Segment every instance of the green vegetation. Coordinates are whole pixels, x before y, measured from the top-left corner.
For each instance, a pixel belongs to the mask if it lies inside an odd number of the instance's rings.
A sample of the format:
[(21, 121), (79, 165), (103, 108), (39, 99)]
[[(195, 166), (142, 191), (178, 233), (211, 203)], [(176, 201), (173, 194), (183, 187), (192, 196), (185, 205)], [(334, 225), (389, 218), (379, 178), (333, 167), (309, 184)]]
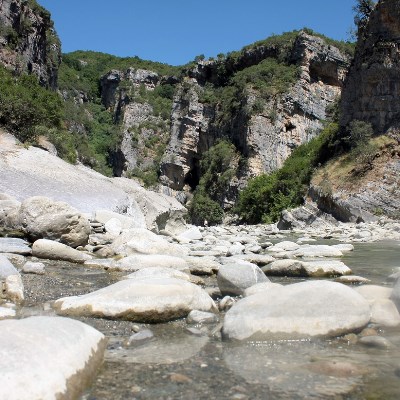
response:
[(304, 144), (295, 149), (291, 155), (285, 162), (282, 168), (269, 175), (262, 175), (250, 180), (247, 187), (240, 194), (235, 209), (243, 221), (250, 223), (257, 223), (261, 222), (270, 223), (276, 221), (284, 209), (291, 208), (302, 204), (314, 169), (322, 162), (326, 161), (324, 158), (327, 153), (326, 148), (330, 146), (339, 129), (337, 123), (330, 123), (324, 129), (319, 136)]
[[(59, 72), (59, 89), (71, 97), (67, 104), (67, 124), (71, 131), (83, 131), (86, 139), (82, 145), (76, 145), (80, 161), (102, 172), (112, 173), (108, 164), (109, 156), (121, 141), (122, 135), (117, 119), (120, 115), (113, 115), (111, 110), (106, 110), (101, 104), (101, 95), (100, 78), (111, 70), (116, 70), (124, 72), (130, 69), (145, 69), (153, 71), (161, 75), (177, 75), (181, 74), (181, 69), (164, 64), (142, 60), (137, 57), (122, 58), (107, 54), (88, 51), (78, 51), (64, 55)], [(143, 103), (149, 104), (153, 109), (152, 116), (161, 118), (158, 122), (150, 120), (143, 123), (138, 127), (131, 128), (132, 141), (146, 159), (153, 155), (153, 163), (149, 166), (147, 162), (132, 171), (131, 175), (142, 179), (146, 186), (154, 185), (157, 181), (159, 165), (165, 145), (165, 132), (169, 131), (169, 121), (175, 89), (174, 85), (163, 83), (152, 90), (147, 90), (144, 84), (139, 87), (134, 86), (129, 80), (122, 80), (118, 85), (117, 91), (130, 102)], [(79, 92), (88, 100), (82, 104), (75, 104), (73, 99)], [(143, 135), (142, 129), (154, 131), (154, 135), (147, 136)]]
[(369, 19), (369, 17), (374, 8), (376, 4), (376, 1), (370, 0), (356, 0), (356, 4), (353, 8), (353, 12), (355, 13), (354, 21), (356, 25), (359, 29), (364, 29)]
[[(232, 120), (244, 111), (248, 118), (257, 113), (262, 111), (266, 102), (270, 99), (289, 90), (290, 86), (294, 84), (298, 75), (298, 67), (294, 65), (287, 65), (278, 61), (273, 58), (267, 58), (259, 63), (237, 72), (230, 79), (226, 86), (215, 87), (209, 83), (205, 85), (202, 92), (200, 93), (199, 100), (203, 103), (215, 106), (218, 105), (217, 110), (216, 123), (219, 128), (230, 125)], [(247, 105), (249, 92), (257, 92), (257, 99), (253, 104)]]
[(75, 90), (85, 92), (90, 99), (94, 100), (100, 98), (100, 86), (99, 81), (100, 77), (112, 70), (126, 71), (130, 68), (151, 70), (161, 75), (166, 75), (171, 76), (175, 75), (179, 76), (181, 73), (181, 68), (160, 63), (143, 60), (138, 57), (129, 57), (123, 58), (99, 52), (89, 51), (77, 51), (63, 55), (63, 62), (61, 65), (59, 73), (59, 88), (62, 90)]
[(16, 137), (22, 141), (34, 141), (38, 134), (38, 130), (57, 128), (62, 130), (64, 112), (63, 103), (60, 97), (54, 92), (48, 90), (40, 86), (35, 76), (29, 75), (14, 76), (11, 72), (0, 66), (0, 80), (1, 84), (0, 97), (0, 124), (4, 126), (16, 135)]
[(364, 121), (354, 120), (349, 123), (347, 135), (342, 139), (346, 143), (350, 150), (349, 157), (355, 161), (356, 166), (353, 171), (353, 174), (360, 175), (372, 168), (372, 163), (379, 149), (379, 148), (375, 142), (371, 140), (373, 133), (373, 128), (371, 124)]
[(201, 178), (189, 207), (189, 215), (193, 224), (202, 225), (207, 221), (210, 225), (221, 223), (224, 213), (222, 207), (229, 187), (229, 183), (236, 173), (236, 165), (235, 161), (239, 158), (234, 145), (226, 140), (220, 140), (206, 152), (204, 154), (200, 162)]

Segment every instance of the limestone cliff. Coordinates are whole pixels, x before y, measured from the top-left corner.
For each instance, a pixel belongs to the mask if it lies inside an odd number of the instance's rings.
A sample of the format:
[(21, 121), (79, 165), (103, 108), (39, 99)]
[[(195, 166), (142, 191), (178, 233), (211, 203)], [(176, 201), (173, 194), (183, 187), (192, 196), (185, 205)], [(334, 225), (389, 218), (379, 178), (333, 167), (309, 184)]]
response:
[[(318, 134), (322, 126), (321, 121), (326, 118), (326, 108), (335, 101), (340, 94), (349, 63), (349, 57), (321, 38), (300, 31), (286, 44), (259, 44), (232, 55), (223, 60), (203, 61), (190, 70), (178, 89), (174, 98), (171, 120), (171, 137), (161, 165), (161, 182), (176, 190), (182, 190), (187, 185), (195, 187), (200, 178), (199, 161), (203, 153), (207, 150), (220, 138), (226, 138), (234, 143), (241, 154), (248, 160), (247, 167), (239, 171), (239, 181), (266, 172), (270, 172), (280, 167), (293, 149)], [(271, 59), (284, 65), (288, 68), (296, 68), (297, 78), (284, 92), (271, 90), (265, 95), (250, 84), (246, 87), (241, 97), (235, 99), (236, 103), (226, 104), (224, 92), (239, 73)], [(215, 92), (222, 91), (222, 97), (212, 101), (207, 98), (211, 87)], [(227, 119), (226, 108), (230, 108)]]
[(115, 176), (128, 176), (139, 171), (143, 173), (158, 168), (158, 163), (169, 137), (169, 118), (171, 105), (167, 95), (155, 94), (156, 89), (162, 90), (167, 84), (170, 88), (169, 80), (162, 77), (155, 72), (147, 70), (131, 68), (125, 71), (112, 70), (101, 78), (101, 100), (105, 107), (111, 111), (116, 121), (120, 123), (121, 129), (121, 138), (120, 145), (112, 155), (113, 161), (113, 168)]
[(61, 61), (61, 46), (53, 27), (53, 23), (48, 12), (33, 0), (24, 1), (22, 0), (0, 0), (0, 63), (11, 69), (21, 72), (26, 72), (33, 73), (37, 75), (41, 84), (55, 89), (57, 84), (57, 73), (59, 65)]
[(375, 136), (356, 158), (352, 153), (343, 155), (331, 161), (314, 176), (310, 192), (310, 199), (316, 202), (320, 209), (331, 214), (340, 221), (367, 221), (383, 214), (395, 218), (400, 218), (400, 137), (399, 133), (400, 105), (400, 2), (396, 0), (382, 0), (377, 3), (364, 29), (360, 32), (354, 60), (352, 64), (342, 93), (341, 118), (342, 133), (351, 121), (358, 120), (371, 123)]
[(399, 78), (400, 70), (400, 2), (396, 0), (380, 0), (376, 6), (369, 19), (364, 31), (359, 36), (355, 57), (346, 82), (342, 100), (342, 116), (341, 125), (346, 126), (351, 120), (361, 120), (371, 123), (376, 134), (382, 134), (392, 130), (398, 130), (400, 118), (400, 82)]

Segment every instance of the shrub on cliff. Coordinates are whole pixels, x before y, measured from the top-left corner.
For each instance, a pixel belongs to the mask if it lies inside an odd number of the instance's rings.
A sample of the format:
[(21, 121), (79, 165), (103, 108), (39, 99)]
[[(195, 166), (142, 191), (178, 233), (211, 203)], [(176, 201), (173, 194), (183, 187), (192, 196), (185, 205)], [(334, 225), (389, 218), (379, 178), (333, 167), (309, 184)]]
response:
[(285, 162), (282, 168), (268, 175), (265, 174), (250, 180), (247, 186), (240, 194), (235, 207), (235, 210), (244, 222), (256, 224), (262, 222), (269, 223), (277, 221), (281, 213), (285, 209), (295, 207), (302, 204), (314, 169), (320, 163), (325, 161), (332, 138), (334, 138), (339, 128), (335, 122), (327, 125), (320, 135), (309, 142), (296, 148)]
[(201, 178), (189, 207), (189, 215), (193, 223), (199, 225), (203, 225), (206, 220), (210, 225), (222, 222), (223, 214), (223, 205), (229, 186), (231, 180), (236, 173), (235, 160), (238, 159), (236, 148), (233, 144), (225, 140), (221, 140), (204, 153), (200, 163)]
[(0, 124), (4, 126), (17, 136), (17, 138), (23, 142), (28, 141), (33, 141), (36, 136), (36, 127), (40, 126), (50, 128), (56, 128), (61, 129), (63, 125), (63, 104), (59, 95), (40, 86), (36, 76), (30, 75), (13, 76), (11, 72), (0, 66), (0, 80), (1, 84), (0, 97)]

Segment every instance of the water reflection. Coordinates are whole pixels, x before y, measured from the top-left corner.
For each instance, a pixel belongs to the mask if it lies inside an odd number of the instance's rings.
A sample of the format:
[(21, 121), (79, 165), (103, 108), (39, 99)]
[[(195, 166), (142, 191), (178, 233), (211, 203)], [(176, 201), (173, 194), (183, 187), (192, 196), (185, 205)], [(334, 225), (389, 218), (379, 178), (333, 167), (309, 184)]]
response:
[(200, 337), (196, 336), (182, 334), (177, 337), (169, 338), (155, 338), (148, 342), (127, 347), (121, 345), (107, 351), (105, 358), (108, 361), (123, 361), (127, 363), (150, 364), (171, 364), (185, 361), (195, 356), (208, 342), (210, 338), (203, 336)]
[(255, 384), (267, 385), (273, 393), (294, 393), (298, 396), (309, 398), (347, 395), (351, 393), (361, 384), (363, 376), (374, 372), (374, 368), (370, 366), (370, 357), (366, 354), (353, 351), (349, 352), (347, 348), (334, 346), (329, 342), (294, 342), (252, 342), (244, 344), (226, 345), (224, 351), (224, 357), (225, 365), (235, 374), (245, 379), (248, 383)]

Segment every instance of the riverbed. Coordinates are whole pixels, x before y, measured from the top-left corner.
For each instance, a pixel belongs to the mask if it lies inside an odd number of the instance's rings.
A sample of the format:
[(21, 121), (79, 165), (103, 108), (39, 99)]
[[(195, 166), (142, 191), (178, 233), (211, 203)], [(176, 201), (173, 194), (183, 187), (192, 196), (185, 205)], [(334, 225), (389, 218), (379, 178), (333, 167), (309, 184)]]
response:
[[(79, 318), (84, 322), (103, 332), (109, 339), (104, 363), (90, 388), (82, 395), (81, 400), (164, 399), (371, 399), (400, 399), (400, 328), (381, 329), (377, 332), (393, 344), (389, 349), (366, 347), (346, 339), (234, 343), (222, 340), (218, 323), (200, 326), (187, 324), (184, 319), (162, 324), (152, 325), (92, 318)], [(23, 275), (26, 299), (25, 305), (19, 312), (19, 316), (40, 315), (54, 315), (51, 306), (51, 301), (64, 296), (84, 294), (118, 281), (125, 274), (80, 266), (63, 262), (46, 261), (46, 276)], [(393, 283), (387, 281), (387, 277), (400, 265), (399, 243), (395, 241), (383, 241), (372, 243), (356, 243), (354, 251), (346, 254), (341, 260), (352, 269), (354, 274), (370, 279), (372, 284), (391, 287)], [(151, 340), (136, 343), (128, 343), (128, 339), (136, 330), (149, 329), (155, 334)], [(289, 284), (300, 280), (287, 278), (271, 278), (272, 281)], [(216, 278), (206, 278), (205, 282), (208, 287), (216, 286)], [(333, 244), (337, 242), (325, 240), (318, 243)]]

